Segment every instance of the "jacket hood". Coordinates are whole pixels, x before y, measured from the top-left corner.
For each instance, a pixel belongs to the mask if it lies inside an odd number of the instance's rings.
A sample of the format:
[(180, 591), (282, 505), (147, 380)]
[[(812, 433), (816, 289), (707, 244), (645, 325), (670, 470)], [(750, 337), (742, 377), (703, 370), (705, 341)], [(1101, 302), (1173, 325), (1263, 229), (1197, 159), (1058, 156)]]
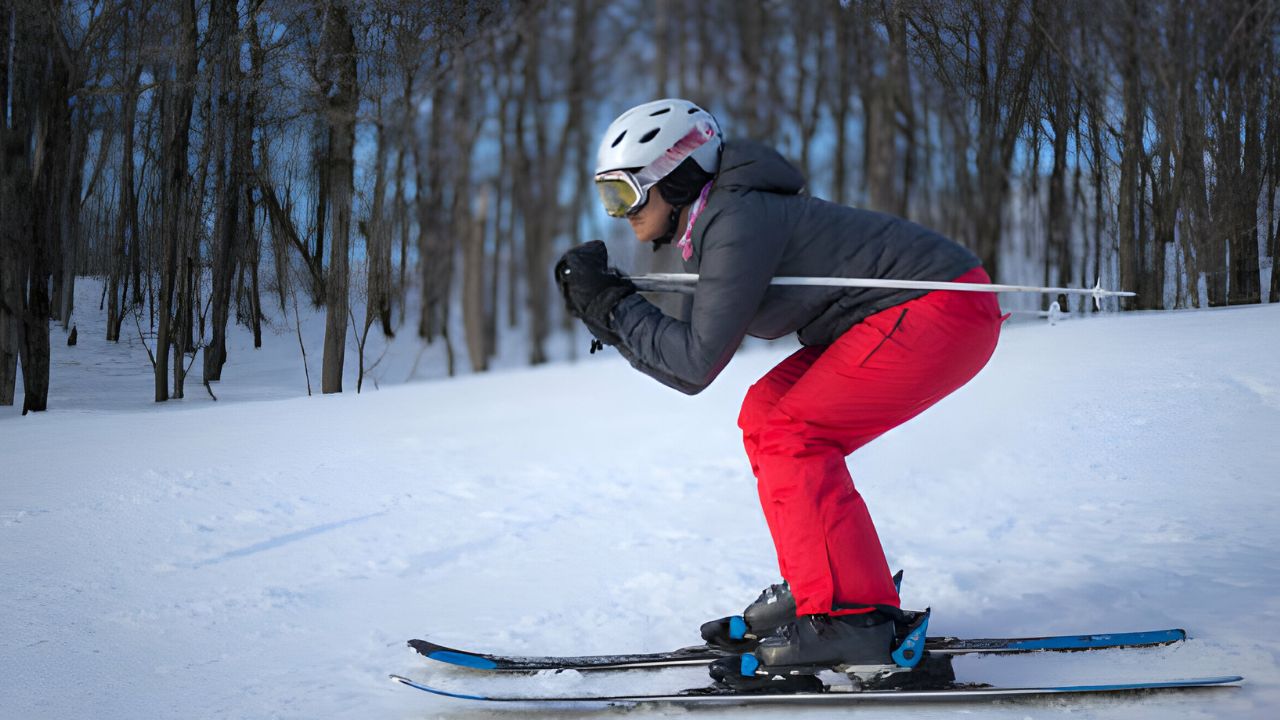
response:
[(725, 143), (716, 182), (717, 187), (732, 188), (744, 188), (783, 194), (798, 194), (804, 187), (806, 182), (803, 175), (774, 149), (754, 141), (734, 140)]

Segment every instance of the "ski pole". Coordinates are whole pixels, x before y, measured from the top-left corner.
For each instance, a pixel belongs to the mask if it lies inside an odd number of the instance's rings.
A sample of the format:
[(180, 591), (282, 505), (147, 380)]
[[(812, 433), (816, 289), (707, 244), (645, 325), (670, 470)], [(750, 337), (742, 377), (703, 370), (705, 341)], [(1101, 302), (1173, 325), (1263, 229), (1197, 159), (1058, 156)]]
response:
[[(858, 278), (824, 277), (802, 277), (784, 276), (772, 278), (770, 285), (783, 286), (820, 286), (963, 291), (972, 292), (1013, 292), (1082, 295), (1092, 297), (1096, 307), (1100, 308), (1102, 297), (1134, 297), (1134, 292), (1102, 289), (1099, 279), (1093, 288), (1073, 288), (929, 281)], [(649, 292), (673, 292), (690, 294), (695, 292), (699, 275), (682, 273), (656, 273), (629, 277), (639, 290)]]

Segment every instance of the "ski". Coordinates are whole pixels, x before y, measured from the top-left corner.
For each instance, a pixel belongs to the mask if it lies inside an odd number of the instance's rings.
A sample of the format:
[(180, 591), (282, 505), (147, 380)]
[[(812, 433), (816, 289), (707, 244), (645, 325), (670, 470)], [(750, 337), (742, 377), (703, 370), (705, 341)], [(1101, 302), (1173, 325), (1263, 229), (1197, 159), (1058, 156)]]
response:
[(1109, 684), (1021, 687), (995, 687), (983, 685), (960, 685), (934, 690), (859, 690), (851, 685), (823, 685), (821, 690), (795, 693), (735, 692), (714, 686), (668, 694), (548, 696), (496, 696), (471, 694), (435, 688), (398, 675), (390, 675), (394, 681), (436, 695), (465, 700), (500, 703), (557, 704), (629, 704), (652, 703), (700, 704), (717, 703), (740, 704), (775, 703), (812, 703), (825, 704), (939, 701), (959, 702), (1029, 696), (1101, 694), (1193, 688), (1233, 686), (1244, 679), (1239, 676), (1227, 676)]
[[(631, 654), (577, 656), (512, 656), (480, 653), (458, 649), (419, 639), (407, 641), (417, 652), (430, 660), (478, 670), (528, 672), (546, 670), (619, 670), (707, 664), (719, 658), (738, 653), (718, 649), (704, 644), (666, 652)], [(937, 655), (951, 655), (1044, 652), (1064, 652), (1119, 648), (1131, 648), (1167, 645), (1185, 640), (1187, 634), (1181, 629), (1160, 630), (1104, 634), (1006, 638), (969, 639), (949, 637), (931, 637), (926, 640), (926, 650)]]

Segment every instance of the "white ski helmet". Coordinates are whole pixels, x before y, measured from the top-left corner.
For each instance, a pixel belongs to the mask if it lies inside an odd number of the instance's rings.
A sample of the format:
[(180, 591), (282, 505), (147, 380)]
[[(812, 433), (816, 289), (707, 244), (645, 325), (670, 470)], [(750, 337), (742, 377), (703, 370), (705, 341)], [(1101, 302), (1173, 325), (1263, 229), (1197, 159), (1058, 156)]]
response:
[[(648, 179), (655, 182), (669, 173), (687, 157), (692, 157), (701, 169), (713, 176), (718, 170), (723, 137), (718, 124), (712, 115), (687, 99), (667, 98), (646, 103), (627, 110), (611, 123), (598, 148), (596, 174), (614, 170), (635, 169), (650, 167), (670, 150), (673, 162), (663, 162), (651, 168), (657, 176)], [(700, 128), (709, 130), (691, 152), (675, 146), (693, 131)]]

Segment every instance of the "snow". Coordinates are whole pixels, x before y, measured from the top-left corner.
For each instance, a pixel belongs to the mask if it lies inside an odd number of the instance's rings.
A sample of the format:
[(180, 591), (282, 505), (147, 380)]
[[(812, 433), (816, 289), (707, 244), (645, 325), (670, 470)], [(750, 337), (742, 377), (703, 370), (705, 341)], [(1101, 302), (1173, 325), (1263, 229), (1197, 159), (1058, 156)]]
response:
[[(53, 410), (21, 418), (6, 408), (0, 418), (0, 718), (324, 718), (523, 717), (530, 708), (493, 708), (421, 693), (388, 681), (391, 672), (461, 691), (667, 691), (704, 683), (702, 670), (504, 678), (428, 665), (403, 644), (408, 637), (514, 654), (655, 651), (695, 643), (701, 621), (738, 611), (778, 576), (734, 420), (745, 388), (792, 349), (787, 344), (753, 345), (702, 395), (686, 398), (635, 372), (612, 352), (537, 368), (407, 383), (417, 350), (411, 338), (393, 342), (382, 383), (359, 394), (307, 397), (295, 336), (282, 324), (255, 353), (239, 328), (215, 404), (194, 377), (183, 402), (152, 405), (146, 357), (135, 336), (108, 347), (83, 320), (78, 348), (55, 342)], [(850, 468), (876, 519), (892, 566), (905, 568), (904, 604), (934, 609), (932, 633), (974, 636), (1186, 628), (1193, 638), (1176, 648), (956, 661), (961, 680), (1055, 684), (1238, 674), (1248, 677), (1242, 688), (1126, 697), (1010, 701), (954, 707), (858, 708), (859, 717), (1033, 717), (1142, 718), (1273, 717), (1280, 703), (1280, 534), (1273, 516), (1280, 505), (1280, 307), (1128, 314), (1009, 325), (989, 368), (954, 396), (851, 457)], [(838, 717), (849, 708), (699, 709), (696, 717)], [(318, 385), (318, 319), (306, 322), (313, 385)], [(681, 707), (659, 706), (626, 712), (635, 717), (691, 715)], [(548, 718), (624, 712), (560, 708), (538, 711)]]

